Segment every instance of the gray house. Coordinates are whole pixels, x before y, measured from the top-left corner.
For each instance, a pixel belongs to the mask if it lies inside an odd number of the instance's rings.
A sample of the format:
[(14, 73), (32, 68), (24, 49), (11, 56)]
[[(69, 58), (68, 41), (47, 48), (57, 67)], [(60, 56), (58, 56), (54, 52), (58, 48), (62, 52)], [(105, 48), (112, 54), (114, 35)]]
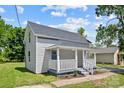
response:
[(107, 63), (117, 65), (119, 65), (119, 58), (118, 60), (119, 49), (116, 47), (113, 47), (109, 48), (97, 48), (96, 51), (96, 62), (99, 63)]
[(85, 38), (82, 38), (79, 34), (66, 31), (50, 27), (34, 23), (30, 22), (28, 22), (26, 30), (24, 39), (25, 49), (25, 61), (26, 59), (25, 65), (27, 69), (35, 73), (44, 73), (50, 71), (54, 73), (59, 74), (68, 72), (72, 72), (76, 70), (78, 70), (82, 72), (83, 74), (83, 71), (88, 72), (93, 72), (93, 68), (96, 67), (96, 55), (93, 49), (88, 46), (92, 43)]

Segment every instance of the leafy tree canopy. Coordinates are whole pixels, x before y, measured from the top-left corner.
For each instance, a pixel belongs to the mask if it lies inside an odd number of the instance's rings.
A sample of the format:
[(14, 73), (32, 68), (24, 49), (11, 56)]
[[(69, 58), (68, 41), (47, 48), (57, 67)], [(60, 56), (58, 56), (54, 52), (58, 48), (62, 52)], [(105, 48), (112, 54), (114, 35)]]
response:
[[(115, 44), (117, 44), (121, 51), (123, 51), (124, 49), (124, 6), (122, 5), (98, 5), (96, 9), (96, 14), (98, 17), (101, 16), (110, 16), (111, 14), (115, 15), (115, 18), (114, 18), (110, 20), (109, 19), (105, 26), (104, 25), (100, 25), (96, 31), (97, 31), (96, 42), (102, 45), (104, 45), (108, 47), (110, 47), (113, 43), (118, 42)], [(113, 24), (108, 24), (111, 22), (109, 21), (116, 20), (114, 19), (118, 20), (117, 22)]]
[(78, 33), (83, 37), (87, 37), (87, 35), (85, 35), (85, 29), (82, 27), (81, 26), (78, 30)]
[(0, 60), (3, 61), (15, 61), (13, 60), (18, 61), (23, 61), (24, 59), (24, 44), (23, 46), (24, 32), (26, 30), (19, 27), (13, 27), (12, 25), (6, 24), (5, 25), (5, 21), (0, 17), (0, 49), (3, 51), (0, 51)]

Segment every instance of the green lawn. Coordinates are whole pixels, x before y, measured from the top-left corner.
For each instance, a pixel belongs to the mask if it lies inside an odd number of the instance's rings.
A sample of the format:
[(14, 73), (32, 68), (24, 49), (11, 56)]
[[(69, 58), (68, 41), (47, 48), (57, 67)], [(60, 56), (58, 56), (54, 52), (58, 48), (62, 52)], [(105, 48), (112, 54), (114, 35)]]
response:
[[(83, 83), (68, 85), (62, 87), (67, 88), (114, 88), (122, 86), (124, 86), (124, 72), (122, 73), (117, 73), (117, 75), (114, 75), (103, 79), (92, 81), (83, 82)], [(109, 64), (98, 64), (96, 65), (100, 67), (104, 67), (119, 68), (124, 68), (124, 66), (113, 65)]]
[[(25, 85), (29, 85), (40, 84), (46, 83), (50, 84), (53, 81), (57, 80), (58, 78), (52, 75), (48, 74), (35, 74), (31, 72), (30, 72), (24, 68), (24, 63), (19, 63), (19, 62), (17, 63), (0, 63), (0, 87), (5, 87), (3, 88), (12, 87), (16, 87)], [(69, 88), (97, 88), (101, 87), (102, 88), (107, 87), (105, 88), (110, 87), (115, 87), (124, 86), (124, 73), (119, 73), (116, 75), (114, 75), (104, 79), (92, 81), (89, 81), (77, 84), (64, 86), (62, 87)], [(98, 66), (103, 67), (103, 66), (107, 66), (115, 68), (123, 68), (123, 66), (116, 66), (110, 65), (106, 64), (108, 65), (103, 64), (105, 65), (98, 64)]]
[(0, 87), (6, 87), (4, 88), (11, 87), (16, 87), (26, 85), (40, 84), (45, 83), (49, 83), (53, 81), (57, 80), (57, 77), (54, 76), (49, 74), (35, 74), (31, 72), (30, 72), (24, 68), (24, 63), (19, 63), (19, 62), (17, 63), (4, 63), (2, 64), (1, 62), (0, 67)]
[(124, 68), (124, 66), (117, 65), (109, 64), (97, 64), (98, 67), (105, 67), (118, 68)]

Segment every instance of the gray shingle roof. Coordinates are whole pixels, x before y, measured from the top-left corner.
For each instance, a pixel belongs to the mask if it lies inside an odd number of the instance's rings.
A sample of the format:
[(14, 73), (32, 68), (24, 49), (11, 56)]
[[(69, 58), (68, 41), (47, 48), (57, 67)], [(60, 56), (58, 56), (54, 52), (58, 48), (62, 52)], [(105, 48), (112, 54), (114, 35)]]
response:
[(110, 48), (97, 48), (95, 49), (96, 53), (114, 53), (119, 49), (116, 47), (112, 47)]
[(28, 21), (28, 23), (32, 29), (35, 35), (41, 36), (39, 35), (44, 36), (46, 36), (54, 38), (66, 40), (71, 41), (82, 43), (92, 43), (90, 41), (86, 39), (81, 37), (79, 34), (70, 32), (68, 31), (63, 30), (55, 28), (50, 27), (43, 25), (38, 24)]

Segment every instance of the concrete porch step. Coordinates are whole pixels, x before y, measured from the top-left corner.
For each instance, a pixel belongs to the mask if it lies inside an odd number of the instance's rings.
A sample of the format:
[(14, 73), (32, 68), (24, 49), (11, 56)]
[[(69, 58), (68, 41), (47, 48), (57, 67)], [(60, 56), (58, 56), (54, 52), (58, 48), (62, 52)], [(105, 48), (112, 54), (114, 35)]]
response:
[(80, 68), (76, 69), (83, 75), (89, 75), (89, 72), (86, 70), (82, 68)]

